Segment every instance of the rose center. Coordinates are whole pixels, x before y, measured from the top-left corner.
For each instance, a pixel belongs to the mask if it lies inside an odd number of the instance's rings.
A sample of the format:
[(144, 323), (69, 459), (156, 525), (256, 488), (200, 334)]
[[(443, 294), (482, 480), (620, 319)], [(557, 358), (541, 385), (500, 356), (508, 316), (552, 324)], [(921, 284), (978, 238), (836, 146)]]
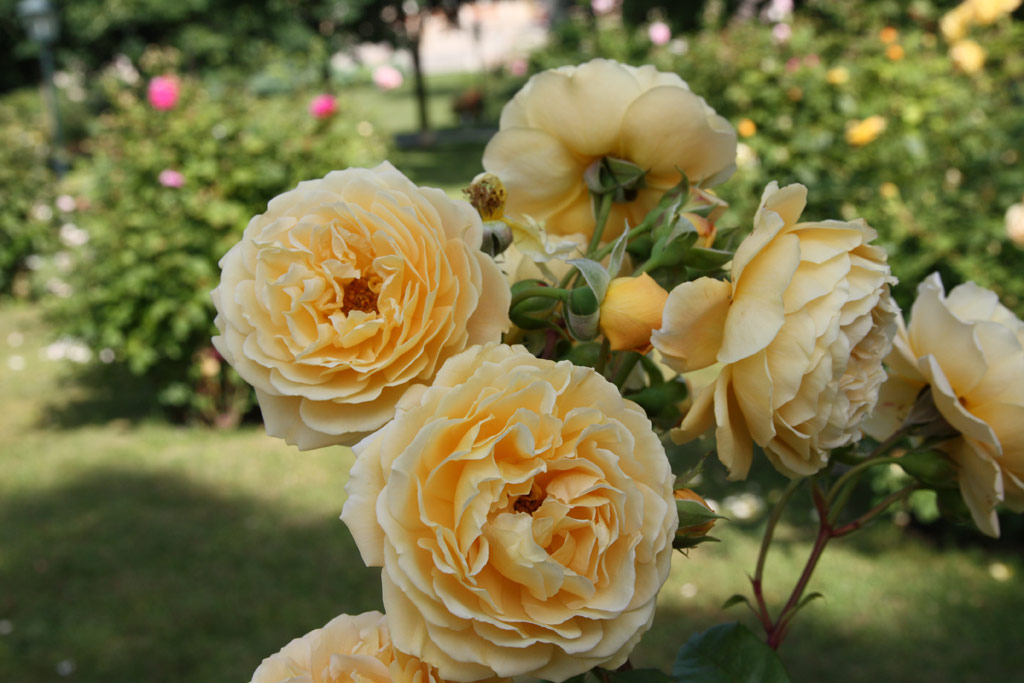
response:
[(347, 314), (353, 310), (357, 310), (368, 313), (378, 312), (377, 304), (379, 288), (379, 278), (371, 275), (369, 279), (365, 277), (350, 281), (344, 288), (342, 311)]
[(530, 515), (540, 507), (543, 502), (544, 497), (542, 493), (536, 498), (532, 497), (533, 493), (518, 497), (513, 505), (513, 509), (517, 512), (524, 512)]

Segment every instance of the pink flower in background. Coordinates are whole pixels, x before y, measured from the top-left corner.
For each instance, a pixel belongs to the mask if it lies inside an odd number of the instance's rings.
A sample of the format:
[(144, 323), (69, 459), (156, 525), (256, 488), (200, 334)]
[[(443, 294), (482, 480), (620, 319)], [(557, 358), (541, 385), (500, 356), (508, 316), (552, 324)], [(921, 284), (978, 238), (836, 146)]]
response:
[(336, 113), (337, 109), (337, 102), (335, 96), (328, 94), (320, 94), (313, 98), (309, 105), (309, 113), (313, 116), (321, 119), (329, 117)]
[(391, 90), (400, 87), (404, 80), (402, 73), (394, 67), (389, 65), (381, 65), (375, 69), (373, 76), (373, 80), (376, 86), (383, 90)]
[(773, 26), (772, 31), (772, 35), (776, 42), (780, 43), (784, 43), (788, 41), (792, 34), (792, 29), (790, 25), (785, 23), (778, 23)]
[(508, 65), (509, 73), (517, 77), (526, 75), (528, 68), (528, 63), (526, 59), (520, 57), (512, 60)]
[(787, 71), (792, 72), (797, 71), (801, 67), (802, 61), (799, 57), (792, 57), (787, 60), (785, 66)]
[(162, 186), (172, 188), (180, 188), (184, 186), (186, 180), (184, 175), (178, 171), (170, 169), (166, 169), (161, 171), (158, 177), (158, 181)]
[(648, 29), (648, 34), (652, 43), (659, 46), (667, 44), (671, 38), (671, 30), (669, 26), (663, 22), (657, 21), (651, 24)]
[(150, 80), (147, 93), (150, 104), (156, 109), (164, 111), (174, 108), (177, 103), (179, 96), (179, 83), (177, 78), (173, 76), (159, 76)]
[(594, 13), (600, 15), (610, 13), (615, 7), (615, 0), (592, 0), (591, 7)]

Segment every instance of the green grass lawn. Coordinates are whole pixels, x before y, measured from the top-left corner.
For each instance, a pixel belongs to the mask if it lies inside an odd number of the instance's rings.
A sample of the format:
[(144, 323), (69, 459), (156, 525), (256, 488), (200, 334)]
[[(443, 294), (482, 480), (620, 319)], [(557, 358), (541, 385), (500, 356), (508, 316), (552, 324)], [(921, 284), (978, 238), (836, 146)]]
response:
[[(246, 681), (262, 658), (340, 613), (381, 608), (378, 570), (365, 568), (339, 516), (351, 454), (341, 447), (302, 454), (250, 427), (230, 432), (170, 425), (151, 417), (146, 389), (110, 367), (80, 379), (72, 362), (41, 358), (48, 332), (32, 308), (7, 305), (0, 318), (0, 681), (49, 681), (74, 668), (66, 680), (114, 682)], [(1024, 614), (1023, 566), (1008, 542), (984, 552), (976, 548), (937, 550), (888, 524), (832, 546), (810, 588), (826, 595), (805, 609), (782, 651), (795, 681), (1004, 681), (1024, 670), (1024, 651), (1018, 645)], [(752, 571), (758, 531), (721, 523), (722, 543), (702, 546), (685, 557), (677, 553), (654, 626), (633, 657), (636, 664), (669, 667), (676, 647), (694, 632), (726, 619), (747, 618), (740, 606), (724, 614), (718, 607), (730, 594), (746, 591), (746, 573)], [(809, 548), (806, 537), (785, 526), (769, 563), (768, 601), (781, 604)], [(1009, 567), (1010, 580), (996, 580), (989, 569), (997, 561)]]

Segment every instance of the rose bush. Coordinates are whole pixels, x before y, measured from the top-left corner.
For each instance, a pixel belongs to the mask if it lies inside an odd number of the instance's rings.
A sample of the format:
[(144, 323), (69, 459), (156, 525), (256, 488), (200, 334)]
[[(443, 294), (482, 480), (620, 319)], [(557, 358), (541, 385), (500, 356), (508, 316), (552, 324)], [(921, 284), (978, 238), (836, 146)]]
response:
[(604, 237), (618, 236), (627, 222), (634, 227), (655, 206), (664, 192), (679, 183), (682, 171), (691, 183), (711, 186), (728, 178), (735, 168), (736, 134), (727, 121), (718, 115), (675, 74), (660, 72), (651, 66), (634, 67), (599, 58), (585, 64), (546, 71), (533, 77), (502, 110), (499, 132), (490, 140), (483, 157), (484, 168), (500, 178), (508, 191), (508, 212), (542, 220), (553, 234), (593, 233), (595, 221), (584, 173), (591, 164), (606, 157), (627, 160), (647, 172), (643, 184), (628, 200), (613, 205)]
[(892, 279), (884, 250), (870, 244), (877, 233), (863, 221), (796, 222), (806, 204), (806, 187), (796, 184), (780, 189), (774, 181), (764, 192), (752, 232), (737, 248), (731, 271), (731, 283), (704, 277), (678, 286), (669, 294), (661, 328), (652, 335), (652, 343), (669, 365), (682, 373), (720, 363), (723, 369), (715, 381), (700, 392), (673, 438), (680, 442), (694, 439), (715, 424), (718, 456), (729, 469), (731, 479), (745, 479), (751, 463), (753, 442), (760, 445), (777, 470), (791, 477), (812, 475), (826, 465), (828, 451), (860, 438), (859, 425), (874, 406), (885, 373), (881, 364), (895, 334), (897, 309), (888, 293)]
[(320, 180), (306, 182), (270, 201), (266, 213), (253, 217), (239, 242), (221, 259), (222, 281), (213, 293), (220, 335), (213, 338), (216, 348), (255, 389), (268, 432), (306, 450), (330, 444), (350, 444), (385, 424), (393, 416), (398, 399), (412, 384), (430, 381), (440, 364), (469, 345), (498, 340), (508, 325), (509, 289), (500, 270), (480, 249), (483, 225), (468, 203), (451, 200), (441, 190), (417, 187), (387, 162), (375, 168), (333, 172)]
[(672, 491), (673, 477), (662, 446), (641, 408), (621, 397), (616, 387), (588, 368), (538, 359), (522, 348), (493, 344), (468, 350), (445, 363), (431, 387), (408, 391), (393, 422), (354, 448), (358, 456), (346, 488), (349, 494), (342, 514), (367, 565), (382, 566), (384, 602), (396, 648), (436, 665), (442, 677), (468, 682), (491, 675), (529, 675), (559, 681), (597, 666), (620, 666), (653, 619), (655, 598), (668, 573), (677, 518)]
[(443, 683), (429, 665), (394, 650), (392, 646), (385, 615), (375, 611), (355, 615), (341, 614), (326, 625), (290, 642), (279, 652), (265, 659), (253, 674), (251, 683), (342, 683), (348, 681), (374, 683)]
[(934, 404), (945, 420), (961, 434), (941, 446), (955, 462), (960, 490), (978, 528), (990, 536), (1000, 535), (995, 508), (1001, 501), (1015, 511), (1024, 511), (1024, 323), (998, 302), (995, 294), (972, 283), (961, 284), (945, 295), (940, 276), (936, 273), (920, 284), (907, 327), (901, 326), (888, 360), (889, 378), (881, 388), (877, 412), (865, 426), (865, 431), (882, 440), (896, 431), (914, 404), (920, 391), (929, 385)]

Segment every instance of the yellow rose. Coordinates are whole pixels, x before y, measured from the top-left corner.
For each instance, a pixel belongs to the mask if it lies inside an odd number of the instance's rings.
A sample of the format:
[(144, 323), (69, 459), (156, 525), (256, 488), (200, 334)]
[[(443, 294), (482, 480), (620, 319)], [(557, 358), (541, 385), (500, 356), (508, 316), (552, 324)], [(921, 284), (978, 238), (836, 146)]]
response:
[(1019, 203), (1011, 205), (1007, 211), (1005, 217), (1005, 224), (1007, 235), (1017, 246), (1024, 247), (1024, 199)]
[(740, 120), (737, 126), (737, 130), (740, 136), (745, 137), (750, 137), (756, 134), (757, 130), (756, 122), (748, 118), (745, 118)]
[(863, 146), (873, 141), (885, 130), (887, 123), (885, 118), (877, 115), (873, 115), (861, 121), (850, 124), (846, 131), (846, 141), (853, 146)]
[(662, 328), (654, 333), (651, 341), (669, 365), (684, 373), (721, 363), (718, 379), (695, 395), (694, 404), (672, 437), (679, 442), (696, 438), (716, 423), (717, 455), (730, 470), (730, 479), (745, 479), (751, 463), (752, 443), (758, 443), (778, 470), (790, 477), (812, 475), (826, 464), (829, 450), (860, 438), (859, 423), (873, 407), (885, 375), (881, 365), (896, 330), (897, 309), (890, 296), (889, 285), (894, 282), (883, 250), (869, 244), (877, 235), (864, 221), (796, 223), (806, 203), (806, 187), (796, 184), (780, 189), (773, 181), (765, 191), (750, 234), (738, 247), (731, 270), (732, 283), (704, 277), (678, 286), (668, 295)]
[(1012, 12), (1021, 5), (1021, 0), (967, 0), (966, 4), (970, 7), (973, 20), (977, 23), (983, 25), (987, 25), (993, 23), (1005, 14)]
[(892, 61), (901, 61), (905, 56), (905, 49), (900, 45), (894, 44), (888, 46), (885, 51), (886, 57)]
[(849, 70), (841, 66), (829, 69), (826, 74), (826, 81), (832, 85), (842, 85), (848, 82), (850, 77)]
[(580, 65), (563, 67), (535, 75), (502, 110), (499, 131), (488, 144), (482, 161), (485, 169), (501, 178), (508, 192), (508, 212), (533, 216), (555, 234), (593, 233), (595, 222), (590, 194), (584, 181), (584, 170), (606, 156), (630, 161), (646, 171), (645, 184), (630, 201), (613, 204), (604, 236), (607, 240), (619, 234), (626, 222), (635, 227), (656, 204), (664, 192), (680, 182), (680, 169), (692, 183), (709, 187), (728, 178), (735, 169), (736, 132), (675, 74), (660, 72), (650, 65), (637, 68), (601, 58)]
[(959, 5), (952, 10), (943, 15), (940, 21), (940, 30), (946, 40), (952, 42), (959, 40), (965, 37), (968, 29), (973, 20), (973, 11), (969, 3), (966, 2)]
[(633, 350), (644, 352), (650, 348), (650, 339), (652, 331), (661, 325), (662, 313), (668, 294), (647, 272), (637, 277), (622, 277), (613, 279), (609, 284), (604, 300), (601, 304), (599, 323), (602, 334), (609, 340), (611, 351)]
[(900, 426), (924, 386), (930, 386), (935, 406), (946, 421), (962, 435), (943, 446), (957, 465), (959, 487), (978, 528), (990, 536), (1000, 535), (995, 506), (1001, 501), (1016, 512), (1024, 510), (1024, 324), (999, 302), (995, 294), (970, 282), (956, 287), (945, 296), (940, 276), (935, 272), (919, 285), (917, 298), (911, 309), (909, 324), (898, 333), (891, 355), (886, 359), (890, 374), (880, 393), (877, 411), (865, 425), (865, 431), (876, 438), (886, 438)]
[(972, 74), (981, 70), (984, 65), (986, 57), (985, 51), (979, 44), (972, 40), (967, 39), (956, 42), (950, 49), (950, 57), (956, 67), (965, 73)]
[(596, 666), (619, 667), (651, 623), (658, 592), (670, 569), (673, 537), (678, 521), (672, 490), (673, 477), (662, 446), (644, 412), (592, 369), (535, 358), (523, 348), (493, 344), (472, 348), (446, 362), (430, 388), (408, 392), (394, 421), (354, 448), (358, 456), (346, 488), (349, 495), (342, 513), (367, 566), (382, 566), (383, 598), (395, 647), (436, 666), (441, 677), (469, 682), (488, 675), (537, 677), (558, 682)]
[(481, 220), (468, 203), (451, 200), (440, 190), (417, 187), (386, 162), (373, 169), (352, 169), (330, 173), (324, 179), (306, 182), (270, 201), (267, 212), (250, 220), (241, 240), (221, 259), (222, 279), (212, 296), (218, 312), (215, 347), (256, 390), (268, 432), (304, 449), (354, 442), (390, 420), (399, 398), (410, 385), (430, 382), (438, 366), (470, 345), (497, 340), (508, 325), (509, 288), (496, 264), (479, 250), (482, 238)]
[(435, 670), (425, 663), (393, 650), (385, 615), (374, 611), (353, 616), (344, 614), (333, 619), (326, 625), (290, 642), (279, 652), (265, 659), (252, 676), (251, 683), (345, 683), (352, 681), (371, 683), (442, 683)]

